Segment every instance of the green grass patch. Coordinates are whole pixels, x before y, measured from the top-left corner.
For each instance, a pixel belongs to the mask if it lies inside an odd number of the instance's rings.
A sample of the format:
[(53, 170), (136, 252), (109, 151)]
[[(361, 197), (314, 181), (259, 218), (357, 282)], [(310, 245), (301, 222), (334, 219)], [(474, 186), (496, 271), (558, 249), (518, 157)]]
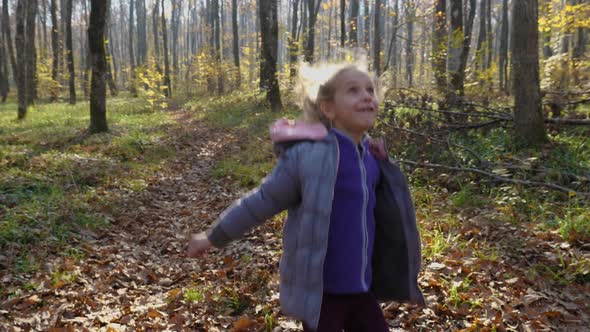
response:
[(86, 101), (73, 105), (63, 103), (39, 104), (29, 110), (26, 119), (20, 121), (16, 120), (17, 108), (15, 101), (0, 104), (0, 250), (9, 260), (1, 263), (9, 270), (21, 275), (30, 274), (39, 258), (51, 252), (61, 252), (65, 255), (77, 256), (79, 251), (71, 245), (72, 239), (80, 237), (79, 230), (101, 228), (109, 224), (113, 210), (116, 205), (116, 197), (109, 194), (109, 190), (116, 188), (129, 190), (134, 192), (144, 190), (147, 186), (147, 179), (167, 160), (174, 156), (176, 149), (170, 146), (168, 138), (169, 130), (176, 124), (166, 112), (151, 110), (145, 100), (119, 97), (107, 100), (107, 114), (110, 131), (90, 136), (87, 129), (89, 125), (89, 106)]

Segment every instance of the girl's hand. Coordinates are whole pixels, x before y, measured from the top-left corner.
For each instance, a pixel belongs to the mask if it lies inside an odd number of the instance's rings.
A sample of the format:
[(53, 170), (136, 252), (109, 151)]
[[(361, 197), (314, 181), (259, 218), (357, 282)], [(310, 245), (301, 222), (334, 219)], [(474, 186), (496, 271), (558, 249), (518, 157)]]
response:
[(187, 256), (193, 258), (201, 256), (204, 252), (211, 248), (212, 246), (211, 242), (209, 241), (205, 232), (202, 232), (198, 234), (192, 234), (186, 250)]

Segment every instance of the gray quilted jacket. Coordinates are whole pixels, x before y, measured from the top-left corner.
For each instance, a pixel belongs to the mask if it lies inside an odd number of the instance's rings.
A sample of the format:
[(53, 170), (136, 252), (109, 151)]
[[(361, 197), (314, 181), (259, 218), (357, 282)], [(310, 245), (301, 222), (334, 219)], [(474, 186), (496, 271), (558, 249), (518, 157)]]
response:
[[(329, 133), (322, 141), (301, 141), (283, 150), (273, 171), (260, 186), (234, 203), (222, 213), (218, 220), (207, 232), (209, 239), (215, 247), (221, 247), (233, 240), (238, 239), (254, 227), (287, 208), (288, 216), (283, 229), (283, 254), (280, 261), (280, 298), (281, 308), (284, 313), (302, 321), (308, 326), (317, 328), (322, 301), (323, 287), (323, 266), (327, 248), (330, 217), (339, 156), (338, 144), (333, 134)], [(376, 224), (374, 250), (372, 261), (373, 275), (372, 291), (378, 299), (424, 304), (424, 299), (417, 285), (417, 279), (421, 264), (421, 247), (411, 195), (404, 176), (397, 165), (388, 160), (379, 160), (381, 172), (380, 183), (377, 187), (375, 217)]]

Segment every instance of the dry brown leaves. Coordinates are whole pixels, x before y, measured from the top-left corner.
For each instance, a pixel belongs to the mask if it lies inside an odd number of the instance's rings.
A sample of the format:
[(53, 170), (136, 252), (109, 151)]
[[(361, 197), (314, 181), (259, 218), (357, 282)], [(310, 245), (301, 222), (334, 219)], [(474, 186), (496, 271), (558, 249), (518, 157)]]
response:
[[(83, 259), (76, 261), (56, 255), (47, 258), (47, 264), (32, 280), (39, 287), (20, 296), (0, 301), (0, 329), (8, 331), (235, 331), (264, 331), (268, 325), (275, 331), (301, 331), (300, 324), (280, 314), (278, 300), (278, 269), (281, 221), (277, 219), (262, 226), (245, 239), (222, 250), (214, 250), (198, 260), (184, 258), (183, 249), (190, 233), (203, 230), (216, 219), (219, 213), (244, 192), (227, 179), (218, 179), (211, 176), (216, 160), (237, 149), (240, 142), (234, 133), (209, 129), (180, 110), (176, 115), (184, 130), (171, 133), (170, 139), (179, 153), (177, 159), (151, 182), (148, 190), (138, 195), (115, 193), (121, 197), (121, 211), (110, 228), (97, 234), (90, 232), (81, 246), (85, 254)], [(586, 254), (564, 246), (556, 237), (532, 228), (492, 222), (493, 218), (480, 218), (475, 214), (462, 216), (463, 223), (456, 233), (465, 245), (451, 245), (448, 251), (425, 264), (419, 281), (428, 303), (424, 308), (385, 302), (383, 309), (392, 330), (532, 331), (562, 329), (581, 329), (590, 324), (589, 312), (590, 292), (588, 285), (571, 282), (563, 284), (542, 274), (530, 275), (533, 264), (553, 266), (566, 256), (588, 259)], [(491, 242), (500, 250), (495, 258), (475, 254)], [(433, 227), (429, 222), (422, 220), (422, 227)], [(11, 287), (8, 279), (1, 284)]]

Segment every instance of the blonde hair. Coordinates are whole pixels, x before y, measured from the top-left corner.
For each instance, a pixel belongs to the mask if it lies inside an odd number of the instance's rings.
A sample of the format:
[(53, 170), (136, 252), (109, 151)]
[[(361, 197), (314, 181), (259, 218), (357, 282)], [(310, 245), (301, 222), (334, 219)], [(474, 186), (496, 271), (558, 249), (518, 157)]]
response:
[(364, 62), (355, 62), (357, 63), (320, 64), (312, 65), (305, 63), (301, 63), (299, 67), (299, 78), (296, 90), (298, 101), (298, 105), (302, 111), (304, 121), (314, 123), (321, 122), (328, 128), (332, 127), (329, 120), (325, 116), (320, 108), (321, 102), (332, 100), (336, 90), (336, 83), (341, 75), (350, 71), (357, 71), (369, 75), (377, 92), (378, 88), (377, 80), (373, 74), (369, 72)]

